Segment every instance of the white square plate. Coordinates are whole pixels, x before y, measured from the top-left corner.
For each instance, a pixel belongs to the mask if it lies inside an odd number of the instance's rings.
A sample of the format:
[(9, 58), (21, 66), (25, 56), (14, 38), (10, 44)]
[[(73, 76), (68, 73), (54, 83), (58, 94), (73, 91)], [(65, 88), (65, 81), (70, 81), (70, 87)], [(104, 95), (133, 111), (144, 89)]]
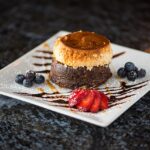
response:
[[(129, 85), (135, 85), (134, 90), (131, 88), (128, 89), (123, 96), (119, 95), (118, 98), (122, 99), (118, 102), (117, 106), (114, 102), (114, 106), (104, 111), (101, 111), (97, 113), (81, 112), (77, 110), (68, 108), (65, 103), (57, 103), (57, 100), (62, 101), (61, 95), (63, 93), (65, 96), (65, 93), (70, 91), (69, 89), (65, 89), (61, 88), (54, 84), (48, 81), (48, 74), (44, 73), (47, 80), (47, 82), (41, 85), (35, 85), (31, 88), (26, 88), (20, 85), (16, 84), (14, 80), (17, 73), (24, 73), (28, 70), (40, 71), (45, 70), (45, 72), (49, 72), (50, 68), (51, 59), (49, 59), (52, 54), (48, 52), (52, 51), (53, 44), (56, 38), (63, 35), (67, 34), (69, 32), (61, 31), (56, 34), (43, 43), (9, 65), (1, 70), (0, 71), (0, 94), (15, 98), (50, 110), (78, 119), (100, 126), (105, 127), (109, 125), (123, 113), (144, 95), (149, 91), (150, 86), (149, 82), (150, 72), (150, 55), (133, 49), (121, 46), (112, 43), (113, 54), (124, 52), (126, 53), (117, 57), (112, 60), (112, 64), (110, 65), (113, 76), (103, 85), (98, 88), (103, 89), (107, 89), (107, 93), (113, 96), (112, 87), (114, 87), (117, 89), (120, 85), (120, 81), (125, 81)], [(147, 73), (145, 78), (138, 79), (134, 82), (130, 82), (125, 79), (121, 79), (117, 77), (116, 73), (117, 69), (124, 65), (126, 61), (131, 61), (135, 63), (138, 67), (146, 69)], [(37, 94), (43, 91), (50, 94), (43, 95), (44, 98), (19, 94), (18, 93), (33, 93)], [(51, 93), (58, 91), (60, 94), (58, 94), (55, 103), (52, 98), (56, 94)], [(48, 64), (45, 66), (37, 66), (40, 64), (44, 64)], [(148, 80), (148, 81), (143, 83), (141, 82)], [(141, 88), (135, 88), (139, 86)]]

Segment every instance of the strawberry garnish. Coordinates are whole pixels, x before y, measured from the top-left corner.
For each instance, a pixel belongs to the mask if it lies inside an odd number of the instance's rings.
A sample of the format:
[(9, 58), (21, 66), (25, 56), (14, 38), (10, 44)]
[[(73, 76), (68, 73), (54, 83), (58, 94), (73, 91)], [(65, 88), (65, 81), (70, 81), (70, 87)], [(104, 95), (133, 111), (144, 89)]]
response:
[(88, 111), (95, 113), (99, 111), (99, 110), (103, 110), (108, 108), (108, 97), (103, 93), (96, 90), (81, 89), (77, 89), (73, 91), (71, 95), (70, 95), (68, 99), (69, 105), (71, 107), (75, 107), (79, 109), (81, 111), (87, 112)]
[(86, 96), (77, 104), (77, 108), (81, 111), (89, 111), (90, 108), (94, 101), (94, 96), (95, 96), (94, 92), (90, 90)]
[(75, 106), (76, 105), (80, 102), (80, 100), (86, 96), (87, 93), (88, 92), (83, 89), (77, 89), (73, 91), (71, 95), (70, 95), (68, 99), (69, 105), (71, 107)]
[(99, 111), (101, 102), (101, 96), (99, 92), (95, 91), (94, 101), (90, 109), (91, 112), (95, 113)]
[(108, 100), (109, 100), (107, 96), (103, 93), (101, 91), (100, 95), (101, 93), (101, 100), (100, 109), (103, 110), (108, 108)]

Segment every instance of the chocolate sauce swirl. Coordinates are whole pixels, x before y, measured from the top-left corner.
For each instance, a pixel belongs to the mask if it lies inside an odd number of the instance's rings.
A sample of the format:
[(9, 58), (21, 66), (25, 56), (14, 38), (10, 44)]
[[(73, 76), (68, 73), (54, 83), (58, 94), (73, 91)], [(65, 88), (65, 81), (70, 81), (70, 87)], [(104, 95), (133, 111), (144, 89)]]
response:
[(43, 54), (48, 54), (52, 55), (54, 53), (52, 51), (42, 50), (38, 50), (35, 52), (45, 53)]
[(34, 58), (40, 59), (44, 59), (48, 60), (52, 59), (52, 56), (31, 56)]
[(33, 72), (39, 73), (48, 74), (50, 72), (50, 68), (49, 70), (43, 70), (35, 71)]
[[(109, 108), (110, 108), (123, 103), (125, 103), (121, 101), (130, 97), (135, 96), (136, 95), (132, 92), (139, 89), (147, 85), (149, 80), (147, 80), (145, 81), (130, 85), (124, 82), (120, 82), (120, 86), (118, 87), (112, 87), (108, 88), (108, 90), (104, 88), (96, 88), (96, 90), (103, 91), (109, 98)], [(65, 93), (54, 92), (52, 93), (40, 92), (42, 93), (34, 93), (36, 94), (28, 93), (15, 93), (17, 94), (26, 96), (30, 96), (39, 98), (43, 98), (43, 100), (52, 103), (57, 103), (57, 106), (63, 107), (64, 106), (58, 104), (67, 104), (67, 99), (71, 92)], [(110, 93), (106, 92), (109, 90)]]
[(45, 66), (51, 66), (51, 63), (33, 63), (33, 65), (38, 67)]
[(114, 54), (112, 58), (113, 58), (113, 59), (118, 57), (126, 53), (124, 52), (119, 52), (121, 53)]

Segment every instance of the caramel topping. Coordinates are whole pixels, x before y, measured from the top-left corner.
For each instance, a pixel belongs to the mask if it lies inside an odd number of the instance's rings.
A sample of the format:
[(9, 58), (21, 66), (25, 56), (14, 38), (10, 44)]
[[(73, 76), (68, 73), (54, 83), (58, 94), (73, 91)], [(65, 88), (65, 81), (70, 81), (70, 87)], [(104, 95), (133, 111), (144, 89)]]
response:
[(70, 34), (69, 34), (65, 36), (61, 39), (63, 43), (67, 46), (78, 49), (84, 50), (88, 50), (100, 48), (105, 46), (109, 44), (109, 40), (105, 37), (101, 35), (99, 35), (93, 32), (75, 32)]

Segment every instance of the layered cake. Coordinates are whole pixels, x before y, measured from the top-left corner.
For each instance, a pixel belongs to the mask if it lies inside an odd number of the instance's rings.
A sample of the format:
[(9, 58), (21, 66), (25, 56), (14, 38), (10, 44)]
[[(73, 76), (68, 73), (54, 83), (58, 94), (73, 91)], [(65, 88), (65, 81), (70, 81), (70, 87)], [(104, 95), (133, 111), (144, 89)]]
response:
[(50, 76), (51, 81), (62, 87), (69, 88), (75, 88), (83, 86), (90, 87), (95, 87), (100, 85), (105, 82), (110, 78), (112, 74), (110, 70), (109, 65), (112, 59), (112, 51), (110, 41), (105, 37), (101, 35), (97, 34), (93, 32), (84, 32), (80, 31), (78, 32), (74, 32), (70, 34), (64, 36), (57, 39), (54, 45), (53, 50), (53, 58), (51, 67)]

